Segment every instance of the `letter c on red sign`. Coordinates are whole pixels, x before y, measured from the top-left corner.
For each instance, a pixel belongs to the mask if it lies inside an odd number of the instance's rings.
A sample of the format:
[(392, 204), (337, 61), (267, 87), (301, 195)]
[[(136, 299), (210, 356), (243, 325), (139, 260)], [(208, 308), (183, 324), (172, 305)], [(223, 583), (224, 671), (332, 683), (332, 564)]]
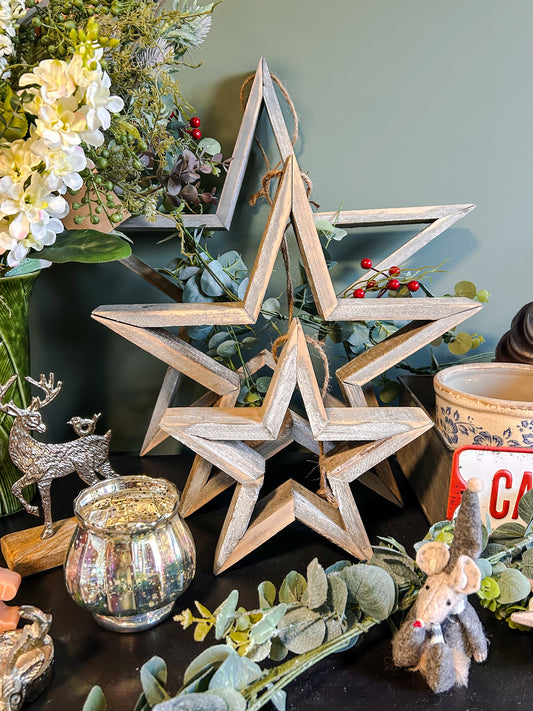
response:
[(501, 519), (508, 515), (510, 504), (509, 500), (504, 500), (501, 510), (497, 509), (500, 482), (505, 479), (505, 489), (512, 489), (512, 477), (511, 472), (505, 469), (501, 469), (496, 472), (493, 478), (490, 499), (489, 511), (491, 516), (496, 519)]

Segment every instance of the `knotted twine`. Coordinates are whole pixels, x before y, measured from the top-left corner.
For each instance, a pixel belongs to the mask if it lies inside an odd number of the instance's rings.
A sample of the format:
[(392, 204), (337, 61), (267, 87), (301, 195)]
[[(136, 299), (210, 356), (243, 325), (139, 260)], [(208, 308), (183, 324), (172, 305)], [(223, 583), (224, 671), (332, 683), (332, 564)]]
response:
[[(254, 206), (263, 197), (271, 207), (274, 202), (270, 194), (272, 180), (279, 180), (283, 172), (281, 159), (272, 169), (267, 155), (259, 140), (254, 138), (265, 161), (266, 171), (261, 181), (261, 188), (249, 198), (249, 205)], [(285, 232), (281, 242), (281, 248), (286, 276), (286, 282), (289, 325), (292, 321), (294, 316), (294, 292), (290, 269), (290, 259)], [(325, 455), (323, 442), (318, 442), (319, 454), (320, 483), (317, 494), (338, 509), (338, 504), (327, 482), (327, 474), (324, 464)], [(306, 342), (314, 348), (321, 360), (324, 370), (324, 380), (321, 390), (322, 401), (328, 389), (330, 380), (330, 372), (328, 359), (324, 351), (324, 343), (305, 334)], [(289, 94), (281, 82), (274, 74), (270, 76), (280, 90), (291, 112), (294, 124), (294, 128), (290, 143), (294, 146), (298, 137), (299, 120), (293, 103)], [(287, 334), (283, 334), (276, 339), (272, 345), (272, 354), (276, 363), (278, 360), (278, 351), (282, 345), (288, 338)], [(246, 102), (244, 97), (247, 85), (253, 80), (255, 75), (251, 74), (242, 84), (240, 94), (241, 106), (244, 111)], [(300, 171), (300, 175), (305, 185), (307, 199), (309, 199), (312, 191), (312, 182), (308, 175)]]

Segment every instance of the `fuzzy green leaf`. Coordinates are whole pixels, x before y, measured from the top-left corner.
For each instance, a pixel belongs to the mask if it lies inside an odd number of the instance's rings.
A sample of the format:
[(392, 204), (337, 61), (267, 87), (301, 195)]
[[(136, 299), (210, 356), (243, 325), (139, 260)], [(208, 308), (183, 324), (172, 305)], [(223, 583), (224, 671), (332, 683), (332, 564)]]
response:
[(300, 601), (307, 587), (307, 583), (304, 577), (296, 571), (291, 571), (286, 576), (279, 590), (279, 601), (288, 604)]
[(528, 578), (533, 579), (533, 549), (527, 549), (522, 555), (522, 571), (524, 575)]
[(201, 653), (190, 663), (185, 672), (183, 682), (185, 686), (196, 678), (202, 675), (206, 670), (219, 668), (218, 667), (233, 651), (229, 646), (222, 644), (212, 646), (208, 648)]
[(233, 622), (236, 609), (238, 602), (239, 594), (237, 590), (233, 590), (226, 599), (213, 613), (216, 619), (215, 630), (215, 636), (218, 640), (223, 638)]
[(530, 490), (523, 495), (520, 500), (518, 506), (518, 511), (520, 516), (522, 520), (528, 523), (533, 519), (533, 490)]
[(392, 577), (382, 568), (366, 564), (356, 564), (342, 570), (340, 575), (347, 585), (349, 602), (356, 602), (364, 613), (378, 621), (386, 619), (391, 613), (395, 603), (396, 591)]
[(154, 656), (140, 668), (140, 676), (143, 692), (147, 702), (152, 706), (171, 698), (164, 688), (167, 680), (167, 670), (166, 663), (160, 657)]
[(305, 601), (309, 608), (315, 609), (323, 605), (326, 600), (328, 591), (328, 580), (323, 568), (319, 563), (317, 557), (311, 561), (307, 568), (307, 587)]
[(328, 583), (327, 604), (336, 614), (341, 620), (344, 615), (348, 597), (348, 592), (346, 584), (339, 575), (331, 575), (327, 577)]
[(250, 636), (256, 645), (261, 645), (273, 636), (280, 621), (283, 617), (288, 606), (284, 603), (280, 603), (280, 604), (265, 614), (250, 630)]
[(302, 654), (319, 646), (324, 640), (326, 632), (326, 627), (325, 622), (320, 614), (311, 610), (304, 606), (300, 606), (292, 609), (287, 612), (279, 624), (279, 637), (282, 643), (292, 652), (296, 654)]
[(258, 587), (259, 605), (261, 609), (273, 607), (275, 600), (276, 593), (276, 589), (274, 585), (271, 581), (263, 581)]
[(521, 539), (525, 533), (525, 526), (515, 522), (508, 522), (500, 526), (493, 531), (491, 537), (491, 541), (496, 541), (501, 542), (512, 539), (519, 538)]
[(500, 595), (497, 601), (501, 604), (511, 604), (519, 601), (527, 597), (531, 590), (529, 580), (517, 569), (513, 568), (509, 568), (502, 572), (497, 581), (500, 588)]
[(44, 259), (56, 263), (76, 262), (85, 263), (101, 263), (128, 258), (131, 254), (131, 245), (125, 240), (125, 236), (116, 231), (105, 233), (90, 229), (66, 230), (58, 235), (55, 244), (45, 247), (38, 253), (39, 259)]
[(235, 689), (242, 689), (257, 679), (261, 674), (261, 668), (254, 662), (245, 657), (241, 657), (231, 648), (231, 652), (220, 665), (215, 672), (209, 683), (209, 690), (215, 689), (219, 687), (223, 687)]
[(182, 694), (181, 695), (163, 702), (154, 707), (152, 711), (228, 711), (228, 704), (219, 696), (214, 694), (200, 693)]
[(89, 693), (83, 706), (82, 711), (106, 711), (107, 707), (104, 695), (102, 690), (100, 686), (94, 686)]

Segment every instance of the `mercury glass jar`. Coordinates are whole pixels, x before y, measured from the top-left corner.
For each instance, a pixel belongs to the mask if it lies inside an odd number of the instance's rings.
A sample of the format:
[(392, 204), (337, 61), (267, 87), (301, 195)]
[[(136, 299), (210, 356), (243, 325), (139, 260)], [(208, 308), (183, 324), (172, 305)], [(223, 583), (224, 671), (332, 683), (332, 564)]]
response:
[(103, 627), (121, 632), (139, 631), (155, 625), (169, 615), (177, 598), (189, 585), (195, 573), (195, 548), (189, 529), (178, 513), (179, 494), (174, 485), (165, 479), (145, 476), (125, 476), (102, 481), (80, 493), (73, 504), (77, 525), (68, 551), (64, 569), (67, 589), (75, 602), (89, 610)]

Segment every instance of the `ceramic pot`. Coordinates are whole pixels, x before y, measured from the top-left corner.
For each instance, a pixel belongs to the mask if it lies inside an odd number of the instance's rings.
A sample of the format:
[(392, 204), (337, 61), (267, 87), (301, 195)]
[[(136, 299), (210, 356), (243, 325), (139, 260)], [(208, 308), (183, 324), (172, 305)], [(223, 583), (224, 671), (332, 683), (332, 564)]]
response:
[(100, 482), (81, 492), (73, 504), (77, 525), (67, 555), (65, 565), (65, 577), (67, 589), (74, 601), (91, 612), (102, 626), (120, 632), (135, 632), (155, 625), (169, 615), (177, 598), (189, 585), (195, 573), (195, 548), (189, 529), (178, 513), (179, 495), (174, 485), (164, 479), (144, 476), (126, 476)]
[(475, 445), (501, 447), (533, 447), (533, 366), (513, 363), (475, 363), (456, 366), (444, 369), (435, 375), (434, 386), (436, 397), (436, 423), (451, 448), (455, 449), (467, 445)]
[[(13, 375), (17, 375), (17, 379), (5, 396), (5, 401), (13, 400), (16, 406), (20, 408), (29, 407), (31, 400), (30, 386), (24, 378), (30, 374), (30, 354), (29, 347), (28, 314), (31, 293), (39, 271), (26, 275), (0, 278), (0, 384), (4, 384)], [(22, 509), (22, 503), (11, 493), (11, 486), (22, 474), (11, 461), (8, 449), (9, 433), (14, 419), (0, 411), (0, 517)], [(36, 489), (31, 486), (24, 494), (29, 501)]]

